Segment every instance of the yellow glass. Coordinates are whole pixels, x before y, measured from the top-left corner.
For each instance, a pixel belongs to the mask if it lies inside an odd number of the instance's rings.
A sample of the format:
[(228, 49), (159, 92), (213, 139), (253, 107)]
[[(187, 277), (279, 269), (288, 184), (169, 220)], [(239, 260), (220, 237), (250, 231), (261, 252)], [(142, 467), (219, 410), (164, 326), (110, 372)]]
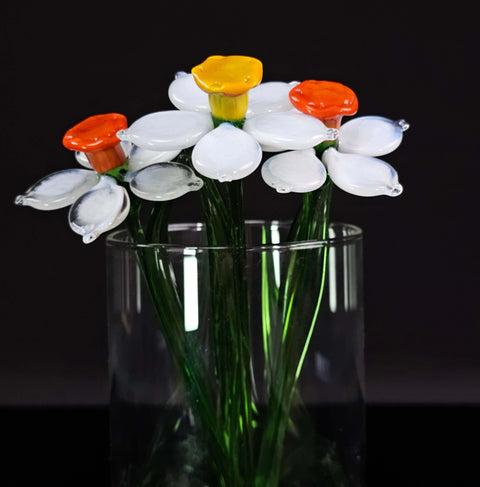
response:
[(204, 62), (196, 66), (192, 69), (192, 73), (197, 84), (200, 88), (208, 93), (219, 93), (231, 96), (237, 96), (245, 93), (250, 89), (259, 84), (262, 78), (263, 72), (263, 67), (261, 62), (257, 59), (252, 57), (235, 55), (231, 56), (217, 56), (209, 56)]
[(222, 94), (212, 93), (209, 94), (209, 101), (212, 114), (216, 118), (224, 120), (240, 120), (244, 118), (248, 107), (248, 92), (241, 95), (235, 96), (227, 96)]

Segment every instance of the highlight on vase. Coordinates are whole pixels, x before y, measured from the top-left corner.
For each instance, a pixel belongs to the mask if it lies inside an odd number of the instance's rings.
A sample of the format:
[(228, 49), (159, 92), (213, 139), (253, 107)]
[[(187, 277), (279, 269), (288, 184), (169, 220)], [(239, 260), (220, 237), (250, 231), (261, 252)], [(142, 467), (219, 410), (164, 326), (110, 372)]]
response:
[[(363, 320), (361, 266), (361, 230), (352, 225), (340, 225), (330, 221), (333, 190), (360, 196), (399, 196), (403, 191), (396, 170), (382, 158), (398, 148), (409, 123), (371, 115), (356, 116), (360, 105), (354, 90), (335, 80), (263, 81), (263, 64), (252, 56), (212, 56), (174, 77), (167, 91), (173, 109), (148, 113), (130, 123), (122, 113), (94, 114), (68, 130), (62, 141), (79, 166), (51, 173), (16, 197), (15, 204), (45, 211), (69, 207), (69, 226), (89, 244), (104, 233), (118, 229), (108, 236), (110, 371), (112, 390), (112, 482), (115, 487), (160, 486), (256, 487), (305, 486), (362, 486)], [(249, 222), (244, 215), (244, 179), (257, 172), (265, 184), (265, 196), (294, 192), (302, 195), (293, 221)], [(171, 221), (171, 210), (177, 199), (193, 191), (203, 215), (202, 221), (182, 226)]]

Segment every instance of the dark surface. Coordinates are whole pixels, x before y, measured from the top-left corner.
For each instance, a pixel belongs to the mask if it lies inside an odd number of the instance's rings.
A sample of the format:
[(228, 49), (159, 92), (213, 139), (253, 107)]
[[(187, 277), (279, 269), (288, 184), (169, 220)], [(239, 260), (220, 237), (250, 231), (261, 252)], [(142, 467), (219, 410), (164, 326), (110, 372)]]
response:
[[(71, 154), (60, 145), (65, 130), (89, 115), (113, 111), (125, 113), (130, 123), (146, 113), (171, 108), (166, 92), (176, 70), (188, 70), (212, 54), (249, 54), (264, 62), (264, 80), (334, 79), (350, 86), (359, 94), (359, 116), (372, 114), (405, 119), (412, 124), (400, 149), (384, 158), (398, 170), (405, 191), (399, 198), (358, 198), (336, 190), (333, 202), (332, 218), (361, 226), (365, 233), (365, 297), (367, 388), (371, 402), (480, 403), (479, 305), (480, 255), (478, 248), (478, 183), (480, 176), (478, 157), (478, 14), (472, 1), (369, 1), (262, 2), (263, 10), (254, 5), (235, 5), (234, 11), (217, 2), (94, 2), (68, 3), (51, 10), (41, 2), (2, 2), (0, 48), (4, 54), (0, 82), (2, 101), (0, 138), (2, 154), (2, 256), (0, 350), (0, 404), (107, 404), (107, 344), (103, 239), (87, 246), (67, 227), (66, 210), (46, 212), (14, 207), (13, 198), (46, 174), (76, 165)], [(246, 214), (250, 218), (291, 218), (300, 200), (295, 195), (279, 195), (264, 186), (257, 174), (248, 179)], [(197, 220), (198, 200), (191, 194), (179, 201), (174, 213), (177, 221)]]
[[(386, 486), (431, 487), (446, 486), (464, 487), (478, 485), (479, 477), (477, 465), (479, 450), (477, 439), (480, 433), (480, 406), (371, 406), (367, 407), (367, 487)], [(7, 447), (2, 455), (1, 482), (2, 487), (26, 487), (34, 485), (81, 487), (109, 487), (108, 408), (2, 408), (0, 412), (0, 427), (3, 445)]]

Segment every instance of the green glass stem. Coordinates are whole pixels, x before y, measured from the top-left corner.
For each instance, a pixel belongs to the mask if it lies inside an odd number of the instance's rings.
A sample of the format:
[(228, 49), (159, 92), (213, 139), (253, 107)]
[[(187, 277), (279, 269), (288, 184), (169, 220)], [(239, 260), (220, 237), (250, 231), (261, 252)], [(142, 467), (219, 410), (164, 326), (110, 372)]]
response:
[[(294, 253), (291, 257), (287, 271), (287, 277), (283, 289), (279, 289), (272, 284), (267, 261), (264, 268), (262, 288), (262, 306), (264, 349), (266, 353), (266, 362), (270, 376), (268, 381), (269, 389), (268, 413), (264, 426), (255, 480), (255, 487), (277, 487), (280, 481), (284, 439), (291, 420), (291, 410), (296, 394), (296, 386), (311, 339), (323, 295), (327, 269), (328, 248), (324, 247), (308, 252)], [(328, 230), (332, 184), (329, 179), (320, 189), (305, 195), (302, 206), (290, 230), (290, 240), (326, 239)], [(314, 297), (311, 306), (306, 307), (304, 296), (307, 292)], [(280, 321), (274, 307), (283, 308), (282, 319)], [(272, 331), (279, 328), (279, 323), (283, 324), (281, 337)]]
[[(252, 391), (248, 290), (245, 275), (246, 263), (242, 180), (222, 184), (206, 178), (199, 194), (205, 216), (208, 244), (218, 248), (209, 252), (209, 264), (213, 317), (211, 327), (216, 383), (214, 391), (209, 385), (206, 363), (201, 356), (193, 332), (185, 333), (183, 326), (183, 310), (174, 278), (166, 253), (159, 247), (152, 253), (139, 251), (138, 260), (160, 319), (161, 328), (176, 368), (181, 374), (196, 423), (209, 439), (210, 454), (217, 473), (218, 485), (224, 487), (279, 487), (285, 435), (292, 425), (291, 410), (297, 394), (296, 386), (310, 342), (323, 294), (326, 273), (327, 249), (323, 248), (293, 255), (289, 261), (286, 281), (279, 287), (273, 282), (269, 261), (263, 261), (262, 312), (265, 361), (269, 397), (266, 416), (262, 421), (261, 436), (258, 452), (254, 451), (255, 408)], [(291, 228), (290, 240), (326, 239), (327, 233), (332, 183), (329, 178), (323, 187), (305, 195), (299, 212)], [(138, 242), (164, 242), (167, 236), (169, 204), (155, 204), (144, 232), (139, 219), (140, 203), (133, 198), (127, 225), (134, 240)], [(177, 160), (191, 166), (191, 151), (183, 151)], [(303, 296), (306, 292), (316, 295), (306, 311)], [(316, 149), (319, 155), (332, 144), (326, 144)], [(230, 249), (223, 253), (218, 246)]]
[[(225, 446), (227, 453), (228, 471), (225, 475), (228, 486), (251, 486), (253, 475), (253, 421), (251, 368), (248, 305), (248, 290), (244, 275), (246, 261), (244, 228), (245, 224), (243, 205), (243, 182), (239, 180), (220, 184), (213, 180), (205, 178), (203, 187), (199, 192), (205, 216), (209, 246), (226, 246), (237, 250), (232, 253), (210, 252), (210, 279), (213, 292), (212, 306), (214, 319), (213, 326), (213, 342), (216, 374), (218, 386), (220, 428), (224, 431)], [(224, 122), (229, 122), (238, 128), (242, 128), (244, 120), (225, 120), (212, 117), (215, 128)]]
[[(212, 290), (213, 328), (213, 342), (219, 402), (219, 420), (224, 434), (229, 468), (225, 476), (229, 478), (227, 485), (250, 486), (251, 482), (253, 460), (252, 419), (252, 401), (250, 369), (250, 350), (248, 308), (248, 295), (244, 272), (246, 259), (244, 244), (243, 190), (241, 182), (224, 183), (223, 196), (214, 186), (215, 182), (209, 181), (206, 190), (210, 195), (215, 194), (215, 198), (202, 198), (206, 216), (209, 244), (226, 246), (233, 250), (224, 253), (220, 250), (213, 250), (210, 254), (210, 277)], [(228, 220), (217, 218), (225, 209), (229, 216)], [(212, 208), (212, 201), (217, 204)]]
[(218, 127), (221, 123), (226, 123), (224, 122), (230, 123), (236, 127), (240, 129), (242, 129), (243, 126), (245, 121), (245, 118), (244, 118), (237, 120), (231, 120), (223, 119), (216, 117), (212, 115), (212, 119), (214, 124), (214, 128)]
[[(163, 248), (160, 246), (154, 249), (144, 250), (140, 248), (137, 252), (137, 262), (147, 285), (156, 312), (158, 316), (158, 323), (176, 370), (180, 375), (184, 384), (189, 404), (197, 421), (197, 426), (208, 439), (212, 452), (211, 459), (220, 479), (228, 467), (224, 464), (227, 457), (222, 434), (215, 413), (215, 401), (209, 384), (209, 380), (201, 352), (190, 333), (185, 333), (183, 318), (184, 314), (168, 256)], [(131, 210), (126, 220), (126, 224), (132, 239), (138, 243), (146, 243), (146, 238), (139, 219), (141, 203), (134, 195), (130, 195), (131, 199)], [(158, 204), (153, 210), (147, 230), (147, 235), (159, 237), (165, 233), (167, 225), (168, 207), (163, 204)]]
[[(243, 181), (220, 183), (204, 177), (204, 184), (199, 194), (205, 218), (207, 232), (208, 244), (213, 247), (228, 247), (229, 251), (213, 250), (209, 253), (209, 266), (212, 295), (211, 307), (213, 311), (212, 334), (212, 342), (217, 390), (217, 406), (216, 413), (225, 463), (219, 479), (222, 485), (251, 486), (253, 474), (253, 421), (248, 308), (248, 291), (244, 273), (246, 259), (244, 227), (245, 223), (243, 211)], [(183, 151), (178, 158), (181, 162), (191, 166), (191, 151)], [(217, 120), (216, 125), (222, 122)]]
[(147, 222), (146, 235), (146, 241), (149, 243), (168, 243), (168, 222), (171, 206), (171, 201), (166, 201), (164, 202), (159, 202), (155, 203)]

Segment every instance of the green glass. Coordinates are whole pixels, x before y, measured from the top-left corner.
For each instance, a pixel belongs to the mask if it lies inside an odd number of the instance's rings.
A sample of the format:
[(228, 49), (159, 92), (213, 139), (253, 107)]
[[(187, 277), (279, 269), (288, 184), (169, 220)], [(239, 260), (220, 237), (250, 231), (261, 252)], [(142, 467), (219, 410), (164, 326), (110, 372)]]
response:
[(112, 483), (113, 487), (194, 486), (200, 487), (363, 486), (364, 459), (364, 391), (362, 265), (362, 234), (359, 228), (346, 224), (331, 223), (326, 240), (287, 241), (292, 225), (276, 221), (247, 221), (244, 246), (207, 246), (207, 230), (203, 224), (170, 224), (167, 244), (132, 244), (126, 232), (115, 232), (107, 238), (109, 317), (109, 362), (111, 386), (111, 445)]

